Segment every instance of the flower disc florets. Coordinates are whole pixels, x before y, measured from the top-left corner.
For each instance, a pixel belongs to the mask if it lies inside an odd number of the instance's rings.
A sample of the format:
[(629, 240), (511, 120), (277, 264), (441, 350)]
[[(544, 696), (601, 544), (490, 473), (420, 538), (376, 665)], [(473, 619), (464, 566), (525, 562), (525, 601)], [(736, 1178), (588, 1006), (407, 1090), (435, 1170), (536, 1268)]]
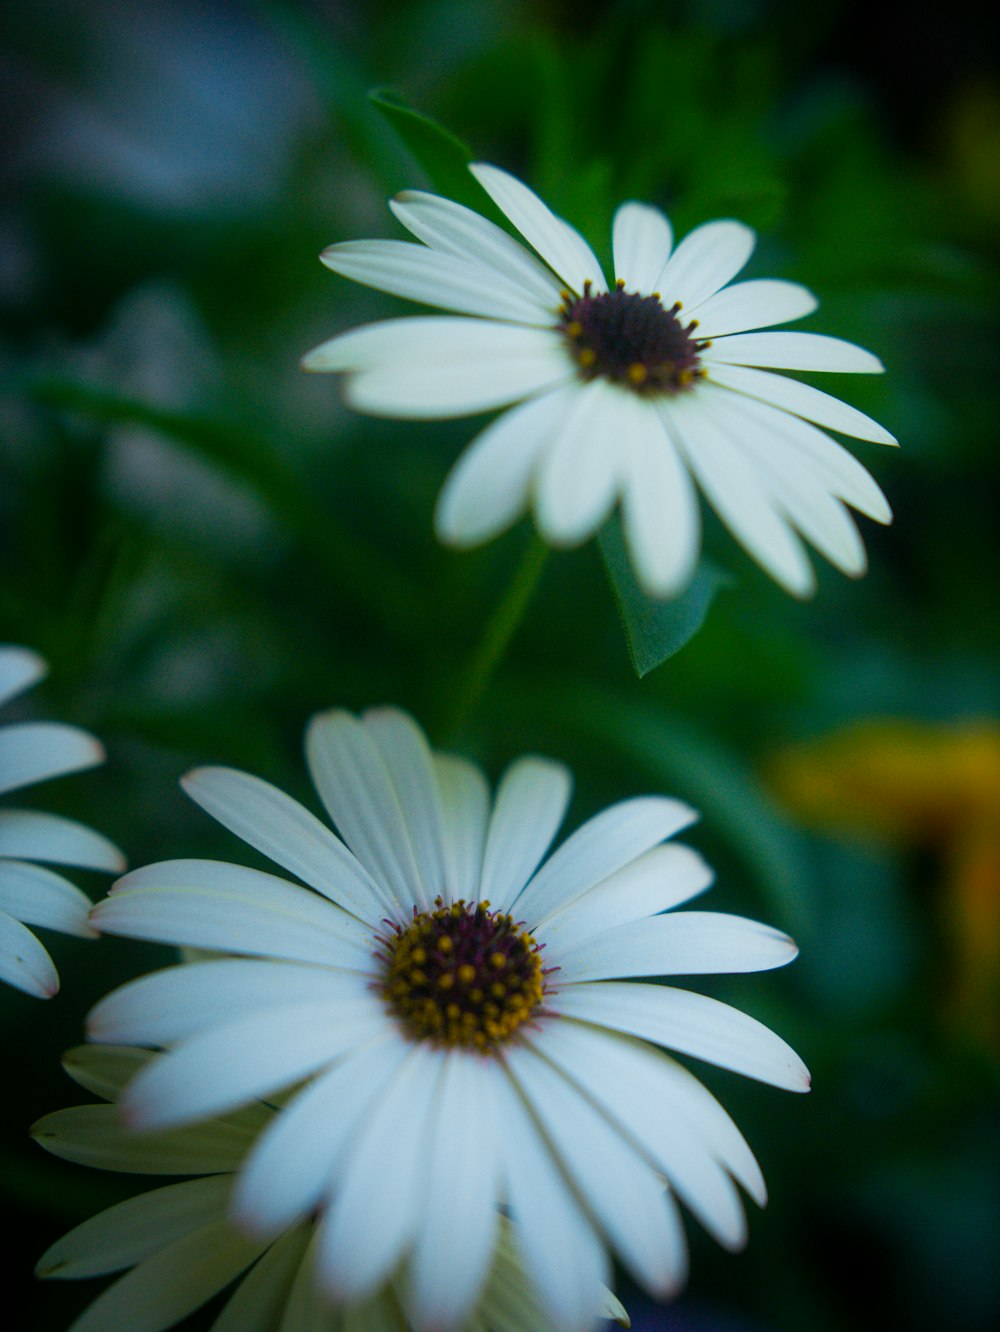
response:
[(699, 365), (699, 353), (708, 343), (692, 337), (698, 321), (691, 321), (686, 327), (679, 321), (680, 302), (667, 309), (658, 294), (646, 295), (625, 291), (623, 282), (619, 282), (614, 290), (593, 295), (588, 281), (581, 297), (566, 294), (560, 327), (565, 334), (583, 378), (588, 380), (601, 376), (643, 393), (664, 393), (672, 395), (690, 387), (703, 373)]
[(508, 915), (490, 911), (488, 901), (468, 905), (463, 899), (447, 907), (439, 897), (432, 912), (414, 912), (413, 921), (406, 929), (393, 925), (392, 934), (380, 937), (385, 974), (381, 989), (391, 1011), (403, 1022), (411, 1036), (443, 1045), (488, 1050), (504, 1042), (536, 1012), (543, 996), (544, 978), (539, 944)]

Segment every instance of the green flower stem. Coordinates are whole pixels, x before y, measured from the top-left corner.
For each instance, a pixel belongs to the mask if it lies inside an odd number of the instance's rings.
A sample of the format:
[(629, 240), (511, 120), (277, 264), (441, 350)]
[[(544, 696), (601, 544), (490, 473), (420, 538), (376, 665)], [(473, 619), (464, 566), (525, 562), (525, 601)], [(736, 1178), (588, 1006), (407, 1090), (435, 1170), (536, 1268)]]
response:
[(442, 730), (445, 736), (454, 736), (467, 722), (475, 710), (517, 630), (540, 580), (548, 555), (548, 547), (534, 535), (503, 597), (492, 614), (464, 675), (460, 679)]

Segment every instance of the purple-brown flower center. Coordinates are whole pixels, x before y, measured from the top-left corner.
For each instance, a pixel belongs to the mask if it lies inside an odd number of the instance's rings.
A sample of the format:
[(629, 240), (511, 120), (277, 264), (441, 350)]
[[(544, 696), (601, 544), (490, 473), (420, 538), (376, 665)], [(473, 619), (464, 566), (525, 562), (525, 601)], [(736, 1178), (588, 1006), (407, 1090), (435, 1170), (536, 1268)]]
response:
[(693, 336), (697, 321), (683, 325), (678, 318), (680, 303), (666, 309), (658, 294), (644, 295), (625, 291), (623, 282), (611, 291), (593, 294), (588, 281), (581, 296), (566, 293), (559, 323), (582, 376), (587, 381), (601, 376), (643, 394), (664, 394), (672, 396), (691, 387), (705, 372), (700, 368), (699, 353), (708, 343)]
[(510, 915), (491, 911), (488, 902), (466, 903), (463, 899), (447, 907), (439, 897), (434, 911), (416, 912), (406, 928), (391, 923), (386, 934), (378, 936), (383, 974), (380, 990), (391, 1012), (400, 1020), (411, 1037), (446, 1046), (458, 1046), (487, 1051), (501, 1044), (535, 1014), (541, 1003), (545, 980), (538, 943)]

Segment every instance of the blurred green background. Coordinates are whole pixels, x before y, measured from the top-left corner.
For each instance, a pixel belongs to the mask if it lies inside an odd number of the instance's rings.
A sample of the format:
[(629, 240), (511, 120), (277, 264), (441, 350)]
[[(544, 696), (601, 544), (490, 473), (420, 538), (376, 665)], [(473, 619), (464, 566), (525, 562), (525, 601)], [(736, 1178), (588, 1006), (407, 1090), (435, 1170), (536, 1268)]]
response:
[[(690, 799), (704, 814), (690, 838), (719, 870), (708, 906), (762, 917), (793, 932), (803, 955), (786, 973), (699, 984), (777, 1028), (812, 1066), (815, 1091), (803, 1100), (700, 1067), (755, 1147), (773, 1196), (742, 1256), (723, 1255), (692, 1223), (693, 1276), (684, 1297), (661, 1309), (622, 1283), (635, 1328), (691, 1332), (994, 1327), (999, 1316), (1000, 787), (996, 253), (1000, 219), (1000, 85), (966, 0), (925, 23), (913, 8), (839, 2), (562, 3), (557, 0), (353, 0), (321, 5), (161, 0), (7, 0), (0, 65), (6, 144), (0, 166), (0, 640), (33, 646), (51, 662), (51, 678), (4, 714), (78, 722), (105, 740), (108, 765), (30, 792), (22, 802), (83, 818), (121, 843), (132, 864), (178, 855), (250, 856), (182, 798), (175, 779), (195, 762), (223, 762), (255, 771), (311, 803), (299, 750), (303, 723), (318, 707), (396, 702), (491, 772), (527, 748), (566, 759), (579, 779), (571, 823), (626, 795), (658, 789)], [(856, 584), (823, 567), (814, 601), (793, 603), (712, 525), (706, 546), (730, 577), (697, 637), (641, 682), (634, 675), (596, 544), (555, 555), (497, 677), (458, 733), (446, 723), (455, 686), (530, 537), (526, 522), (481, 551), (458, 555), (437, 547), (430, 526), (435, 493), (476, 423), (377, 422), (349, 415), (331, 378), (302, 375), (298, 356), (334, 332), (406, 307), (322, 271), (315, 256), (330, 241), (395, 234), (385, 197), (424, 178), (365, 95), (372, 86), (391, 86), (489, 159), (522, 175), (606, 255), (614, 204), (633, 196), (664, 206), (680, 231), (717, 216), (737, 216), (760, 230), (749, 274), (801, 279), (822, 299), (807, 327), (853, 339), (882, 356), (887, 376), (824, 383), (899, 434), (901, 450), (851, 445), (887, 491), (897, 518), (888, 531), (865, 524), (872, 571)], [(114, 984), (169, 958), (165, 949), (53, 939), (64, 988), (49, 1004), (0, 989), (0, 1175), (10, 1230), (4, 1248), (5, 1296), (34, 1329), (64, 1328), (98, 1285), (35, 1286), (29, 1271), (46, 1244), (136, 1183), (47, 1159), (25, 1136), (35, 1117), (79, 1098), (57, 1065), (91, 1003)], [(76, 876), (96, 897), (100, 876)]]

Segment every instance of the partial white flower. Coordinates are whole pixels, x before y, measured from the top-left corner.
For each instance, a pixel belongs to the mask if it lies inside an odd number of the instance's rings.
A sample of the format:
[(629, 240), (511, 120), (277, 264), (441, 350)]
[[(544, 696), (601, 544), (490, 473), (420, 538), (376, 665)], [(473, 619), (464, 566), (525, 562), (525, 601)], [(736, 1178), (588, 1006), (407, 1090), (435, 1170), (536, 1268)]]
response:
[[(128, 1273), (106, 1289), (73, 1324), (70, 1332), (107, 1332), (108, 1328), (155, 1332), (173, 1326), (236, 1280), (238, 1284), (212, 1327), (222, 1332), (406, 1332), (406, 1270), (363, 1302), (338, 1307), (322, 1296), (313, 1277), (317, 1229), (311, 1217), (297, 1221), (273, 1241), (249, 1237), (235, 1227), (228, 1214), (237, 1170), (278, 1111), (260, 1103), (204, 1123), (140, 1136), (124, 1129), (113, 1105), (89, 1104), (49, 1114), (31, 1128), (38, 1143), (57, 1156), (90, 1166), (145, 1175), (195, 1176), (134, 1197), (84, 1222), (53, 1245), (38, 1263), (37, 1274), (46, 1278), (70, 1279)], [(526, 1277), (506, 1219), (501, 1219), (498, 1242), (480, 1298), (462, 1332), (556, 1332)], [(158, 1056), (135, 1048), (90, 1046), (70, 1051), (63, 1064), (77, 1082), (106, 1101), (116, 1102), (128, 1080)], [(609, 1290), (604, 1290), (593, 1316), (629, 1325), (625, 1310)]]
[(435, 521), (440, 539), (463, 547), (484, 542), (531, 508), (540, 532), (554, 546), (574, 545), (595, 533), (617, 503), (638, 580), (652, 596), (674, 596), (689, 580), (699, 555), (700, 524), (696, 484), (740, 543), (780, 585), (800, 597), (813, 591), (815, 579), (801, 536), (849, 576), (864, 573), (866, 553), (846, 505), (884, 524), (892, 518), (886, 498), (864, 467), (818, 426), (871, 442), (896, 443), (884, 427), (834, 397), (772, 370), (874, 373), (884, 369), (876, 356), (843, 340), (813, 333), (754, 331), (802, 318), (818, 306), (811, 292), (790, 281), (757, 279), (729, 285), (750, 258), (756, 235), (740, 222), (725, 219), (701, 225), (674, 247), (671, 225), (659, 209), (631, 201), (617, 209), (612, 233), (616, 283), (611, 287), (587, 242), (520, 181), (492, 165), (475, 164), (471, 172), (535, 253), (474, 211), (434, 195), (407, 190), (389, 203), (397, 219), (420, 243), (376, 239), (331, 245), (321, 258), (336, 273), (401, 297), (456, 312), (452, 315), (395, 319), (343, 333), (309, 352), (302, 364), (309, 370), (346, 372), (346, 401), (359, 411), (387, 417), (442, 418), (511, 407), (480, 434), (456, 463), (440, 497)]
[[(59, 988), (58, 975), (49, 954), (27, 926), (40, 926), (83, 937), (96, 937), (86, 918), (92, 902), (68, 880), (37, 861), (119, 873), (126, 867), (123, 856), (106, 838), (78, 823), (56, 815), (4, 807), (0, 809), (0, 980), (37, 997), (52, 997)], [(76, 727), (51, 722), (21, 722), (0, 726), (0, 795), (103, 762), (103, 749), (93, 737)], [(33, 685), (45, 674), (45, 663), (34, 653), (23, 647), (0, 646), (0, 706)]]
[(748, 1146), (719, 1104), (660, 1044), (789, 1090), (806, 1091), (809, 1075), (793, 1050), (760, 1023), (719, 1001), (645, 978), (768, 969), (790, 962), (797, 949), (783, 933), (737, 916), (674, 909), (709, 887), (712, 872), (695, 851), (665, 841), (696, 818), (688, 806), (663, 796), (625, 800), (588, 821), (544, 861), (567, 807), (571, 780), (564, 766), (532, 756), (511, 765), (492, 800), (480, 770), (458, 757), (433, 753), (413, 719), (400, 711), (378, 708), (358, 718), (339, 710), (320, 715), (307, 728), (306, 755), (316, 788), (343, 841), (301, 805), (254, 776), (223, 768), (197, 769), (183, 781), (187, 793), (220, 822), (308, 886), (234, 864), (200, 860), (163, 861), (126, 875), (90, 916), (101, 932), (244, 955), (172, 967), (115, 990), (90, 1014), (89, 1035), (97, 1041), (168, 1049), (126, 1089), (122, 1109), (136, 1130), (170, 1130), (296, 1089), (242, 1166), (231, 1214), (248, 1235), (271, 1237), (317, 1212), (316, 1269), (322, 1287), (338, 1300), (364, 1299), (408, 1257), (410, 1311), (416, 1327), (437, 1332), (462, 1325), (487, 1275), (501, 1206), (515, 1219), (522, 1260), (557, 1328), (590, 1328), (613, 1248), (637, 1280), (661, 1298), (675, 1292), (685, 1277), (686, 1247), (676, 1199), (682, 1199), (722, 1245), (739, 1248), (747, 1234), (734, 1179), (763, 1204), (764, 1182)]

